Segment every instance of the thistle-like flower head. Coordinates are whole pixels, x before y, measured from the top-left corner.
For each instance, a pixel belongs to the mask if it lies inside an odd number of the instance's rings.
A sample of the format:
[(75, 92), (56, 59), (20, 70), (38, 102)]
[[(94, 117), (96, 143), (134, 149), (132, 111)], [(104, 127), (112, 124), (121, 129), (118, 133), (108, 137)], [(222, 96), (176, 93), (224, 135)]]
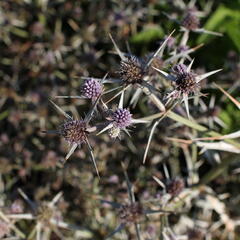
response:
[(188, 94), (198, 92), (199, 88), (199, 83), (204, 79), (222, 70), (222, 69), (215, 70), (210, 72), (199, 75), (195, 74), (191, 69), (193, 63), (193, 59), (190, 64), (187, 66), (183, 64), (179, 64), (175, 65), (172, 69), (173, 74), (169, 74), (159, 69), (152, 67), (156, 70), (165, 78), (168, 80), (172, 81), (173, 84), (175, 88), (168, 96), (169, 100), (171, 98), (178, 98), (182, 97), (184, 101), (188, 117), (190, 116), (189, 112), (188, 101)]
[(119, 73), (120, 73), (121, 78), (125, 84), (134, 84), (138, 83), (141, 84), (143, 80), (145, 73), (144, 66), (141, 60), (134, 56), (130, 56), (123, 60), (121, 61), (121, 65)]
[(112, 117), (114, 126), (120, 129), (127, 127), (132, 123), (132, 116), (129, 110), (124, 108), (119, 108), (114, 112)]
[(61, 136), (63, 136), (65, 140), (71, 144), (76, 144), (80, 145), (86, 141), (87, 131), (86, 132), (87, 128), (86, 124), (87, 123), (82, 120), (70, 120), (65, 123), (61, 125), (59, 131)]
[(101, 83), (98, 80), (91, 78), (87, 79), (86, 79), (81, 89), (82, 95), (87, 98), (89, 99), (96, 100), (98, 97), (102, 92), (102, 87)]
[(172, 68), (174, 75), (175, 73), (176, 78), (174, 83), (175, 87), (175, 93), (173, 96), (177, 98), (181, 97), (183, 94), (187, 94), (187, 95), (193, 92), (195, 92), (199, 89), (199, 85), (196, 81), (195, 76), (196, 78), (196, 74), (192, 71), (187, 71), (187, 66), (183, 64), (177, 64)]
[(182, 20), (181, 23), (182, 26), (189, 30), (195, 30), (199, 28), (200, 22), (198, 16), (196, 14), (196, 10), (195, 8), (191, 8), (187, 10), (186, 14)]
[(126, 204), (122, 205), (119, 209), (118, 214), (121, 222), (127, 224), (132, 223), (136, 223), (140, 220), (144, 213), (143, 209), (140, 203), (136, 202), (128, 204)]
[(171, 180), (167, 183), (166, 187), (167, 193), (168, 193), (173, 197), (174, 197), (180, 194), (184, 188), (185, 186), (185, 184), (183, 180), (179, 178), (176, 178)]

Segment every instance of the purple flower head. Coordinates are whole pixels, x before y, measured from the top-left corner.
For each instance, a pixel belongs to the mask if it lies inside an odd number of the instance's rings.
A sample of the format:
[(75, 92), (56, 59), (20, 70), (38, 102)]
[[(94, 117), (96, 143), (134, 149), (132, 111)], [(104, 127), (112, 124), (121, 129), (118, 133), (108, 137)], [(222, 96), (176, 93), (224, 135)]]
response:
[(135, 223), (139, 222), (139, 221), (142, 217), (144, 213), (143, 209), (140, 203), (136, 202), (128, 204), (126, 204), (122, 205), (120, 208), (118, 212), (119, 217), (121, 222), (126, 224)]
[(87, 129), (86, 123), (82, 120), (71, 120), (73, 121), (69, 121), (60, 126), (60, 130), (59, 128), (60, 135), (64, 137), (66, 141), (67, 141), (71, 144), (75, 144), (74, 143), (81, 145), (79, 144), (84, 143), (86, 139)]
[(196, 14), (196, 9), (192, 8), (190, 9), (188, 9), (186, 14), (182, 20), (181, 25), (182, 23), (182, 26), (189, 30), (195, 30), (199, 28), (200, 22), (198, 16)]
[(102, 92), (102, 88), (101, 84), (96, 80), (91, 78), (86, 80), (85, 81), (82, 87), (81, 91), (84, 97), (86, 97), (86, 98), (94, 100), (98, 98), (98, 97)]
[(189, 46), (185, 45), (179, 45), (181, 46), (177, 47), (177, 51), (180, 53), (187, 52), (185, 51), (189, 50)]
[(172, 69), (175, 74), (177, 75), (182, 74), (186, 74), (187, 72), (187, 66), (184, 64), (180, 64), (182, 63), (178, 64), (174, 66), (173, 67)]
[(132, 116), (128, 109), (122, 109), (120, 108), (118, 109), (114, 112), (112, 117), (115, 127), (119, 128), (121, 129), (126, 127), (130, 125), (132, 121)]
[(185, 187), (185, 184), (183, 180), (179, 178), (174, 178), (176, 179), (169, 180), (169, 181), (166, 186), (167, 193), (168, 193), (173, 196), (174, 196), (174, 197), (178, 195), (182, 192)]

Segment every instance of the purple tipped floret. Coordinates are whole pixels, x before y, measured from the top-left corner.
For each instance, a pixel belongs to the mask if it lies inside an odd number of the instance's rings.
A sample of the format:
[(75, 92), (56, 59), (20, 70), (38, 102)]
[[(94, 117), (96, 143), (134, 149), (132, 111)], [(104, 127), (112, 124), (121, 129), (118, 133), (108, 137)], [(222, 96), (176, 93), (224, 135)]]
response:
[(102, 92), (102, 88), (101, 84), (96, 80), (91, 78), (86, 80), (85, 81), (82, 87), (81, 91), (84, 97), (85, 97), (89, 99), (95, 100)]
[(185, 74), (187, 73), (187, 66), (185, 64), (181, 64), (181, 63), (176, 65), (172, 68), (173, 70), (176, 75)]
[(122, 109), (120, 108), (116, 110), (113, 114), (113, 120), (115, 127), (119, 128), (121, 128), (119, 129), (124, 128), (130, 125), (132, 121), (132, 116), (128, 109)]

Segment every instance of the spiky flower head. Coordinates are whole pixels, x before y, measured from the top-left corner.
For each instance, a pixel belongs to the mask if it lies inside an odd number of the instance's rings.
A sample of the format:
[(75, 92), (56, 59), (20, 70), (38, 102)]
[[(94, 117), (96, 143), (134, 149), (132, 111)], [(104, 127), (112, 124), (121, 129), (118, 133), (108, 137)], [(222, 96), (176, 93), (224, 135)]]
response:
[(196, 74), (191, 71), (187, 71), (187, 66), (183, 64), (177, 64), (172, 68), (173, 72), (174, 73), (176, 78), (174, 83), (175, 87), (175, 93), (173, 96), (173, 97), (178, 98), (182, 96), (182, 94), (187, 94), (187, 95), (193, 92), (195, 92), (199, 89), (199, 85), (196, 80), (196, 78), (195, 80)]
[(71, 120), (61, 125), (59, 131), (61, 136), (63, 136), (65, 140), (69, 142), (71, 144), (77, 144), (79, 145), (85, 142), (87, 135), (86, 137), (87, 131), (86, 131), (87, 129), (86, 122), (82, 120)]
[(98, 80), (91, 78), (87, 79), (86, 79), (81, 89), (81, 92), (83, 96), (89, 99), (90, 99), (94, 100), (98, 98), (98, 97), (102, 92), (102, 86)]
[(112, 118), (114, 126), (115, 127), (119, 128), (120, 129), (124, 128), (130, 125), (132, 121), (132, 115), (128, 109), (122, 108), (118, 108), (113, 114)]
[(139, 83), (140, 85), (143, 80), (145, 73), (144, 67), (142, 61), (138, 59), (138, 58), (134, 56), (129, 56), (131, 57), (126, 57), (126, 59), (121, 61), (120, 71), (119, 72), (121, 76), (121, 78), (125, 84), (134, 84)]
[(196, 14), (196, 9), (194, 8), (190, 8), (192, 9), (188, 9), (186, 14), (182, 20), (181, 25), (187, 29), (190, 30), (195, 30), (199, 28), (200, 22), (198, 16)]
[(183, 180), (179, 178), (177, 178), (170, 180), (166, 185), (166, 189), (167, 193), (168, 193), (173, 197), (174, 197), (180, 194), (184, 188), (185, 186), (185, 184)]
[(118, 216), (119, 216), (121, 222), (127, 224), (131, 223), (135, 223), (140, 222), (138, 221), (142, 218), (144, 211), (143, 213), (143, 209), (140, 203), (136, 202), (128, 204), (126, 204), (122, 205), (119, 210), (118, 212)]

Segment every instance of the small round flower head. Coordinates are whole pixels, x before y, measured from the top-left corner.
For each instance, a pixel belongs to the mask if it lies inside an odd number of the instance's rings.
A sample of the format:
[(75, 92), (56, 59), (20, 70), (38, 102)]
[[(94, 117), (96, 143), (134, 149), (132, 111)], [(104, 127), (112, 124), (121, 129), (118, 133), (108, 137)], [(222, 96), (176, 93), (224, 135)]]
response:
[(132, 116), (128, 109), (120, 108), (118, 108), (113, 114), (112, 118), (113, 120), (114, 127), (121, 129), (126, 127), (130, 125), (132, 121)]
[(195, 77), (196, 75), (192, 72), (190, 71), (189, 73), (187, 70), (187, 66), (183, 64), (178, 64), (173, 67), (173, 71), (176, 76), (176, 79), (174, 83), (175, 87), (176, 94), (173, 96), (177, 98), (180, 97), (181, 97), (182, 94), (186, 94), (188, 95), (189, 93), (197, 91), (199, 87), (198, 83), (196, 81)]
[(143, 215), (143, 209), (140, 203), (135, 202), (130, 204), (125, 204), (121, 206), (118, 212), (118, 216), (119, 216), (121, 222), (126, 224), (127, 223), (136, 223), (140, 220)]
[(190, 30), (195, 30), (199, 28), (199, 26), (200, 22), (198, 17), (196, 15), (196, 9), (189, 9), (186, 14), (184, 18), (182, 20), (181, 25), (187, 29)]
[(167, 193), (168, 193), (173, 197), (174, 197), (180, 194), (184, 188), (185, 186), (185, 184), (183, 180), (178, 178), (176, 178), (171, 180), (167, 183), (166, 188)]
[(102, 87), (100, 83), (95, 79), (90, 78), (90, 79), (85, 80), (85, 81), (81, 89), (82, 95), (87, 98), (90, 99), (94, 100), (98, 98), (98, 97), (102, 92)]
[(118, 137), (120, 134), (120, 128), (116, 127), (113, 127), (109, 129), (108, 133), (110, 137), (114, 139)]
[(69, 121), (60, 126), (59, 133), (60, 131), (60, 135), (64, 137), (66, 141), (67, 141), (71, 144), (73, 144), (75, 143), (80, 145), (81, 143), (85, 142), (86, 138), (86, 131), (87, 127), (85, 122), (82, 120), (73, 120)]
[(142, 62), (137, 58), (135, 56), (131, 56), (126, 59), (127, 60), (122, 60), (121, 63), (120, 71), (119, 72), (121, 76), (121, 79), (127, 84), (134, 84), (138, 83), (140, 84), (143, 80), (145, 73), (144, 67)]

